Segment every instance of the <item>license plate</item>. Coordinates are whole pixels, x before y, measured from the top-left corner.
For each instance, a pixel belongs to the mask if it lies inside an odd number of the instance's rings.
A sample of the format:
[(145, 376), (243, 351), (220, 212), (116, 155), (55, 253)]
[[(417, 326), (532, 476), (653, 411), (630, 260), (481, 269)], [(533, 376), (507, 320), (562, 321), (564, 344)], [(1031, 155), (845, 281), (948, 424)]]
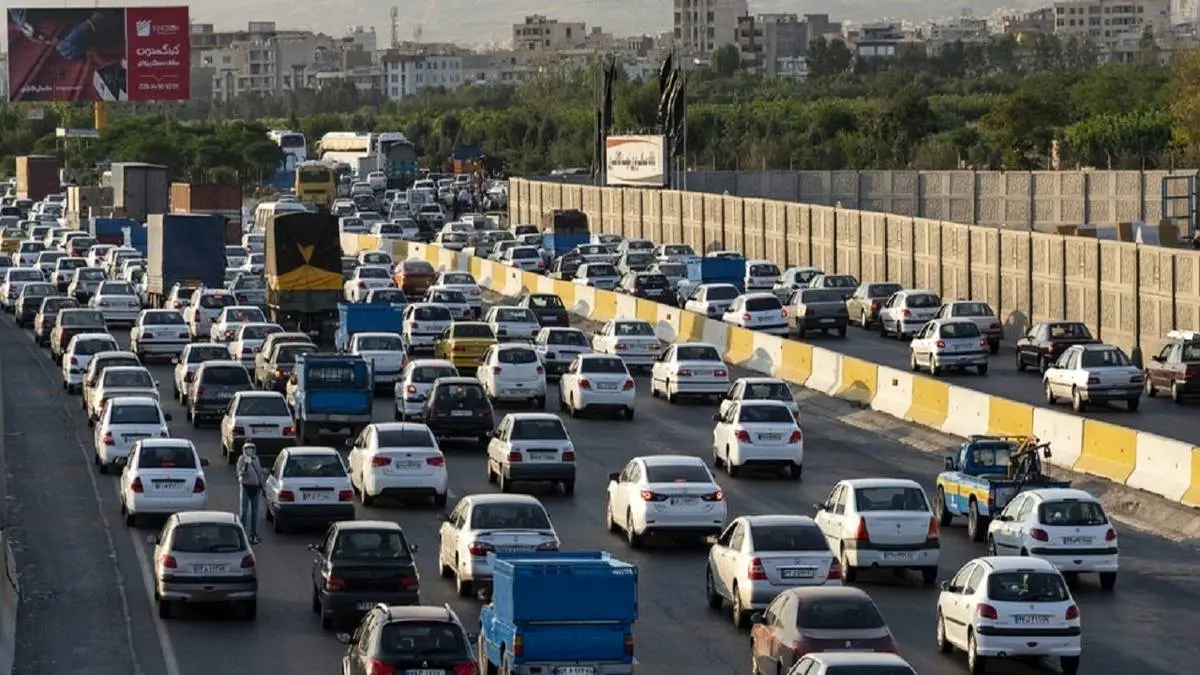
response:
[(407, 460), (405, 461), (398, 461), (393, 464), (399, 468), (411, 469), (420, 467), (424, 462), (413, 460)]
[(157, 489), (173, 490), (181, 488), (183, 484), (183, 481), (169, 480), (152, 480), (152, 485)]
[(126, 441), (134, 441), (150, 437), (150, 434), (122, 434), (122, 439)]
[(694, 497), (670, 497), (670, 505), (692, 505), (697, 504), (698, 498)]
[(614, 383), (597, 383), (597, 389), (602, 390), (615, 390), (618, 386)]
[(779, 570), (781, 578), (788, 579), (810, 579), (815, 577), (815, 568), (783, 568)]
[[(356, 608), (359, 610), (367, 611), (373, 608), (376, 603), (368, 602), (360, 602), (356, 604)], [(408, 672), (413, 672), (412, 670)]]
[(350, 418), (349, 415), (339, 415), (335, 414), (329, 416), (330, 421), (337, 422), (344, 422), (349, 421)]
[(217, 392), (214, 397), (217, 400), (232, 400), (232, 392)]
[(899, 560), (904, 561), (911, 560), (915, 557), (913, 552), (884, 552), (883, 556), (885, 560)]
[(567, 666), (554, 669), (556, 675), (594, 675), (595, 671), (594, 667), (586, 666)]
[(1064, 545), (1089, 545), (1093, 542), (1091, 537), (1063, 537), (1062, 541)]
[(472, 415), (472, 411), (466, 410), (454, 410), (449, 414), (453, 417), (468, 417)]
[(410, 669), (405, 671), (405, 675), (445, 675), (447, 671), (440, 669)]
[(538, 461), (554, 461), (558, 459), (558, 452), (538, 452), (530, 451), (528, 453), (531, 460)]
[(227, 571), (227, 565), (221, 564), (197, 564), (193, 566), (193, 572), (199, 574), (223, 573)]
[(835, 318), (823, 318), (819, 320), (821, 324), (832, 324), (835, 322)]
[(301, 491), (301, 495), (302, 501), (312, 502), (325, 501), (331, 501), (333, 496), (332, 492), (310, 491)]
[(1048, 625), (1050, 622), (1050, 617), (1045, 615), (1014, 615), (1014, 623), (1020, 625)]
[(782, 439), (782, 434), (758, 434), (759, 440), (770, 441), (777, 441)]
[(276, 434), (278, 431), (278, 427), (274, 425), (251, 425), (249, 429), (251, 436), (260, 435)]

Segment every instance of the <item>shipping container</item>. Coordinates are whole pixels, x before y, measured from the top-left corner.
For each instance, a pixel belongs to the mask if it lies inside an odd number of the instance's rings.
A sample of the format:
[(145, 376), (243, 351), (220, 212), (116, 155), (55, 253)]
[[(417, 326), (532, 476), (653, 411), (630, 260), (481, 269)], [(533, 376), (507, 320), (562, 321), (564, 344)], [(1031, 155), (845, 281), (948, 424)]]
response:
[(126, 218), (98, 217), (89, 220), (89, 226), (88, 230), (91, 236), (96, 239), (98, 243), (119, 246), (124, 245), (126, 240), (125, 233), (126, 228), (137, 227), (144, 230), (144, 226), (131, 219)]
[(17, 180), (17, 197), (38, 201), (44, 199), (47, 195), (56, 194), (61, 191), (60, 168), (60, 163), (57, 157), (43, 155), (17, 156), (16, 166)]
[(170, 189), (166, 166), (141, 163), (113, 163), (111, 169), (111, 182), (113, 190), (113, 205), (132, 216), (169, 213)]
[(185, 183), (171, 183), (170, 190), (171, 213), (213, 213), (240, 212), (243, 198), (240, 187), (235, 185), (197, 185)]
[(218, 288), (223, 284), (226, 264), (225, 249), (225, 220), (217, 216), (192, 214), (151, 214), (147, 223), (148, 239), (148, 290), (154, 305), (161, 303), (162, 296), (176, 283), (187, 282)]

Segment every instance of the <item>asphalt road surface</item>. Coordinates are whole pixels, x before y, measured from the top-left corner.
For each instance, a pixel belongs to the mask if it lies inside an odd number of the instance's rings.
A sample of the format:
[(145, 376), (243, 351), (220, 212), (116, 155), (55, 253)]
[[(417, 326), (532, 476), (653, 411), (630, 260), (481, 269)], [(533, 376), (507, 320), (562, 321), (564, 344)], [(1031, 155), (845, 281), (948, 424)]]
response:
[[(151, 525), (129, 530), (119, 520), (115, 477), (95, 474), (90, 463), (91, 434), (77, 400), (61, 391), (56, 367), (8, 317), (0, 324), (0, 370), (10, 491), (9, 519), (16, 542), (24, 594), (18, 633), (17, 674), (58, 675), (75, 672), (91, 675), (258, 675), (262, 673), (340, 673), (343, 648), (309, 611), (311, 555), (305, 547), (320, 538), (319, 532), (276, 535), (260, 522), (261, 544), (257, 547), (260, 588), (258, 620), (249, 624), (216, 612), (196, 611), (165, 622), (153, 615), (148, 580)], [(652, 543), (642, 551), (630, 551), (603, 523), (606, 476), (640, 454), (675, 453), (710, 456), (712, 405), (674, 405), (649, 397), (647, 379), (639, 377), (636, 422), (565, 419), (578, 451), (580, 476), (575, 497), (542, 496), (566, 549), (607, 550), (640, 566), (640, 618), (636, 629), (638, 672), (644, 675), (748, 673), (748, 633), (733, 628), (726, 613), (707, 610), (703, 595), (704, 549)], [(1076, 592), (1084, 622), (1084, 672), (1178, 675), (1200, 660), (1200, 649), (1189, 629), (1200, 619), (1200, 589), (1193, 551), (1158, 538), (1123, 530), (1122, 572), (1115, 594), (1102, 594), (1090, 578)], [(841, 423), (822, 403), (805, 407), (806, 467), (804, 482), (719, 476), (731, 514), (809, 513), (838, 479), (879, 475), (917, 479), (930, 489), (941, 458), (917, 452), (883, 435)], [(924, 675), (965, 673), (963, 656), (939, 656), (933, 645), (936, 590), (922, 588), (915, 577), (900, 577), (866, 574), (861, 583), (880, 606), (907, 659)], [(450, 603), (472, 630), (477, 626), (478, 602), (459, 599), (435, 570), (438, 510), (383, 505), (358, 509), (359, 518), (397, 519), (420, 550), (416, 557), (422, 572), (422, 598), (428, 604)], [(216, 430), (194, 430), (170, 395), (171, 366), (154, 365), (175, 435), (190, 438), (213, 464), (207, 469), (210, 508), (237, 511), (236, 487), (232, 468), (219, 461)], [(490, 491), (478, 450), (447, 446), (452, 497)], [(942, 533), (942, 578), (985, 551), (967, 540), (960, 525)], [(992, 672), (1001, 675), (1056, 672), (1056, 665), (997, 664)], [(845, 345), (870, 345), (877, 355), (900, 347), (857, 336)], [(378, 398), (375, 420), (392, 420), (390, 398)], [(1015, 383), (1015, 376), (996, 375), (990, 382)], [(1019, 386), (1037, 389), (1033, 375)]]

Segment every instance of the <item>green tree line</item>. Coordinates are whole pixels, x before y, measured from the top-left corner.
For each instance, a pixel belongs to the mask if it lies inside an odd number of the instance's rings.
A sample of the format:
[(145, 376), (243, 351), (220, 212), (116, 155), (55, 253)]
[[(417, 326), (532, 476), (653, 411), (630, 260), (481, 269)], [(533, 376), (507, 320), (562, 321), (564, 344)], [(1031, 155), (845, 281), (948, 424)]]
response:
[[(841, 42), (814, 41), (809, 48), (807, 82), (751, 73), (730, 48), (716, 51), (708, 66), (688, 70), (687, 165), (695, 169), (951, 169), (961, 167), (1027, 169), (1086, 166), (1119, 169), (1158, 168), (1196, 164), (1200, 159), (1200, 56), (1182, 51), (1165, 67), (1150, 40), (1135, 63), (1096, 64), (1096, 51), (1087, 43), (1045, 37), (1023, 43), (1007, 37), (985, 45), (950, 44), (934, 54), (913, 47), (887, 59), (856, 59)], [(304, 131), (312, 144), (329, 130), (402, 131), (415, 141), (427, 165), (443, 164), (457, 145), (480, 145), (486, 153), (505, 157), (512, 173), (532, 174), (560, 167), (589, 166), (593, 151), (595, 73), (595, 69), (544, 75), (516, 87), (468, 85), (455, 91), (429, 89), (400, 101), (385, 101), (378, 92), (361, 92), (349, 83), (267, 99), (247, 96), (221, 103), (198, 102), (146, 111), (110, 110), (110, 125), (97, 141), (55, 141), (55, 126), (89, 126), (90, 110), (53, 105), (42, 120), (31, 120), (17, 105), (0, 109), (0, 161), (11, 163), (12, 155), (58, 150), (81, 164), (123, 159), (161, 161), (186, 176), (213, 171), (249, 182), (270, 169), (279, 157), (256, 136), (270, 127)], [(615, 88), (615, 132), (654, 130), (659, 99), (657, 78), (645, 82), (623, 78)]]

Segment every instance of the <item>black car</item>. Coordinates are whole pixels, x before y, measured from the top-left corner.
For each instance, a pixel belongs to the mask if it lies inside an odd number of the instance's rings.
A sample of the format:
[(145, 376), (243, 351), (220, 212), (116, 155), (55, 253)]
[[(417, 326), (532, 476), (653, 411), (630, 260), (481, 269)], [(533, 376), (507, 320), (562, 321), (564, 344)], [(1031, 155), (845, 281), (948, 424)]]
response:
[(52, 330), (50, 339), (51, 355), (55, 363), (61, 363), (63, 353), (73, 337), (83, 333), (96, 332), (103, 333), (108, 332), (108, 328), (101, 312), (97, 310), (88, 308), (72, 308), (61, 310), (56, 317), (56, 325)]
[(435, 381), (428, 395), (421, 414), (421, 420), (437, 438), (475, 438), (480, 446), (486, 446), (494, 429), (493, 409), (479, 380), (471, 377), (445, 377)]
[(253, 391), (253, 385), (246, 369), (239, 361), (222, 361), (204, 361), (197, 370), (188, 395), (187, 415), (193, 426), (199, 428), (203, 422), (212, 420), (219, 421), (224, 415), (234, 394), (243, 391)]
[(330, 628), (346, 620), (356, 620), (377, 604), (394, 605), (416, 605), (419, 601), (419, 578), (413, 555), (417, 548), (408, 543), (398, 522), (383, 521), (340, 521), (330, 526), (322, 542), (308, 546), (314, 554), (312, 569), (312, 611), (320, 615), (323, 628)]
[(38, 312), (33, 323), (35, 342), (40, 346), (47, 346), (50, 335), (55, 325), (58, 312), (64, 309), (79, 308), (79, 303), (73, 298), (63, 296), (53, 295), (42, 299)]
[(473, 675), (480, 672), (475, 658), (472, 640), (454, 612), (447, 606), (389, 606), (381, 604), (369, 610), (354, 634), (340, 633), (336, 638), (348, 648), (342, 660), (342, 672), (358, 674), (367, 673), (443, 673), (447, 675)]
[(542, 327), (564, 327), (569, 326), (569, 318), (567, 310), (562, 300), (558, 295), (551, 293), (531, 293), (522, 297), (517, 304), (517, 307), (525, 308), (531, 310)]
[(578, 269), (585, 261), (581, 255), (575, 254), (567, 254), (555, 260), (549, 275), (552, 278), (560, 280), (570, 280), (574, 278)]
[(32, 325), (44, 298), (56, 295), (55, 285), (48, 283), (31, 283), (24, 286), (15, 304), (14, 314), (17, 324), (23, 327)]
[(661, 273), (643, 272), (629, 272), (621, 279), (616, 290), (636, 297), (656, 302), (673, 302), (673, 289), (667, 277)]

